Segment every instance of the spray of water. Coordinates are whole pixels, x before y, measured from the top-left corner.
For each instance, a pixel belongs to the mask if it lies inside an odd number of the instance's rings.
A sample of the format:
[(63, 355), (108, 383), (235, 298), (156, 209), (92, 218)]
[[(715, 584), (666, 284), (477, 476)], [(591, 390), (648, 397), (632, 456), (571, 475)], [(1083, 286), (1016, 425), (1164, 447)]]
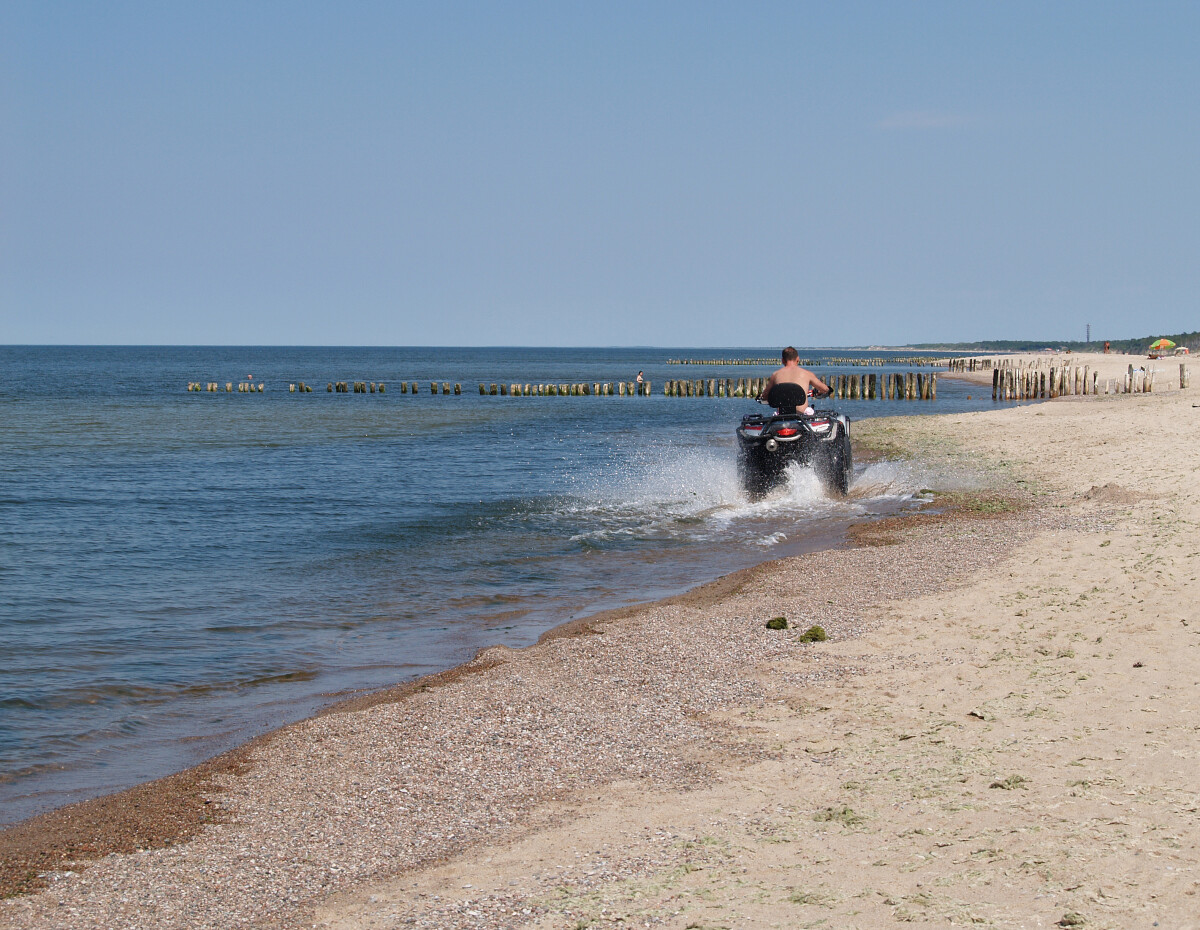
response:
[(678, 447), (661, 443), (615, 455), (608, 464), (572, 478), (570, 492), (555, 503), (557, 507), (581, 521), (572, 538), (577, 543), (599, 546), (618, 540), (655, 540), (711, 544), (723, 541), (769, 547), (805, 532), (806, 525), (830, 521), (855, 519), (875, 511), (892, 510), (922, 487), (907, 467), (897, 463), (872, 463), (857, 473), (848, 498), (831, 497), (811, 468), (791, 465), (785, 483), (768, 496), (753, 502), (741, 487), (731, 449), (716, 447)]

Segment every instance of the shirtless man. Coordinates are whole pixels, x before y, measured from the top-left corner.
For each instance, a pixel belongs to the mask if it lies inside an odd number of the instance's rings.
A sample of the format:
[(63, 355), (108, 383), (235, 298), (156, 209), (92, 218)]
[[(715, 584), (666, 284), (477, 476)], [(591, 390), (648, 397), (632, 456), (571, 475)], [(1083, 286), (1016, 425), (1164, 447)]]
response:
[[(813, 373), (799, 365), (797, 349), (790, 346), (782, 350), (783, 367), (779, 368), (771, 375), (758, 399), (777, 407), (790, 406), (782, 402), (774, 403), (771, 399), (771, 391), (775, 386), (783, 384), (797, 384), (807, 395), (814, 392), (823, 394), (831, 392), (829, 386)], [(806, 412), (807, 400), (803, 407), (796, 403), (801, 412)], [(777, 392), (776, 400), (780, 400)]]

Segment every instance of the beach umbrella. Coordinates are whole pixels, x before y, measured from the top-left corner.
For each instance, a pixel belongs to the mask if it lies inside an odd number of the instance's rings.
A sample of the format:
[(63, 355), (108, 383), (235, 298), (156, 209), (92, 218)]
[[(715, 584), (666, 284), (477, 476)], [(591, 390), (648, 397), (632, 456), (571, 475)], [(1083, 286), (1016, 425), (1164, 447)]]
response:
[(1150, 350), (1164, 350), (1174, 348), (1176, 344), (1172, 341), (1165, 338), (1161, 338), (1150, 345)]

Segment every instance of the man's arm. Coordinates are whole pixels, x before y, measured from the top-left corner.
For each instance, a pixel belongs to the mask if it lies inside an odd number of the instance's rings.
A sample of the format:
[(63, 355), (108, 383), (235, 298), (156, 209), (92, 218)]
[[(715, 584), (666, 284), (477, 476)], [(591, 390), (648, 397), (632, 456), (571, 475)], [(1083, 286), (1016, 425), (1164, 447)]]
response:
[(808, 383), (809, 390), (814, 393), (828, 393), (832, 390), (825, 382), (812, 372), (805, 369), (804, 376)]
[(777, 372), (774, 372), (768, 379), (757, 398), (761, 402), (765, 402), (770, 392), (770, 389), (775, 385)]

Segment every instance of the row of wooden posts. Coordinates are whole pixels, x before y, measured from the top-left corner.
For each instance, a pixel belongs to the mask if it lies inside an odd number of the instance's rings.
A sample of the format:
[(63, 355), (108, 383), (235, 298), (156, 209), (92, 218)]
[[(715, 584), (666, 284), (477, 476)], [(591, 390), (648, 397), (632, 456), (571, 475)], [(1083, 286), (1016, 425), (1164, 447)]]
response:
[[(825, 379), (835, 397), (843, 399), (898, 400), (937, 400), (937, 374), (909, 372), (886, 374), (830, 374)], [(664, 391), (667, 396), (756, 397), (761, 393), (768, 379), (764, 378), (677, 380), (667, 382)]]
[[(882, 367), (886, 365), (911, 365), (917, 367), (929, 367), (944, 366), (954, 360), (938, 357), (918, 356), (906, 357), (832, 357), (799, 359), (798, 363), (806, 367), (826, 367), (831, 366), (854, 367)], [(748, 366), (777, 366), (781, 363), (779, 357), (769, 358), (678, 359), (668, 359), (667, 363), (674, 365)]]
[(997, 367), (992, 368), (992, 399), (997, 401), (1049, 398), (1062, 396), (1096, 394), (1098, 374), (1090, 371), (1088, 367), (1062, 366), (1045, 370), (1024, 369)]
[[(873, 374), (831, 374), (827, 380), (836, 397), (846, 399), (937, 400), (937, 373), (909, 373)], [(479, 384), (479, 394), (484, 395), (537, 396), (650, 396), (651, 382), (641, 382), (546, 384)], [(743, 398), (757, 397), (762, 391), (768, 379), (762, 378), (670, 380), (664, 383), (663, 394), (669, 397), (720, 397)]]
[[(650, 382), (619, 382), (615, 383), (509, 384), (479, 384), (479, 395), (574, 396), (593, 394), (616, 394), (621, 396), (650, 395)], [(327, 393), (385, 394), (387, 390), (386, 382), (338, 381), (327, 383)], [(430, 381), (429, 388), (430, 394), (459, 395), (463, 393), (461, 383)], [(187, 391), (222, 392), (222, 385), (218, 382), (188, 382)], [(237, 393), (264, 392), (264, 382), (236, 384)], [(399, 382), (399, 393), (420, 394), (420, 383), (414, 382)], [(304, 382), (288, 384), (289, 393), (312, 393), (312, 387)], [(232, 393), (235, 388), (234, 382), (226, 382), (223, 387), (224, 392)]]
[[(386, 393), (386, 383), (358, 381), (352, 382), (339, 381), (327, 384), (327, 392), (336, 393)], [(407, 383), (401, 382), (402, 392), (407, 392)], [(417, 393), (417, 385), (413, 382), (413, 394)], [(290, 392), (293, 385), (289, 385)], [(306, 386), (302, 385), (301, 390)]]
[[(993, 368), (993, 400), (1028, 399), (1100, 393), (1097, 374), (1087, 366), (1061, 366), (1046, 370)], [(836, 397), (842, 399), (937, 400), (937, 373), (899, 372), (886, 375), (831, 374), (826, 380)], [(478, 383), (479, 395), (524, 396), (650, 396), (651, 382), (631, 382), (534, 384), (530, 383)], [(673, 397), (757, 397), (762, 391), (767, 378), (668, 380), (664, 386), (663, 395)], [(1131, 364), (1124, 379), (1105, 381), (1103, 393), (1137, 393), (1153, 391), (1155, 371), (1135, 370)], [(331, 382), (326, 389), (331, 392), (386, 393), (386, 384), (373, 382)], [(430, 394), (462, 395), (461, 383), (430, 382)], [(418, 382), (400, 382), (400, 393), (419, 393)], [(1188, 369), (1180, 364), (1180, 388), (1189, 385)], [(301, 383), (288, 389), (311, 392), (311, 387)]]
[[(188, 392), (219, 392), (262, 393), (266, 390), (264, 382), (217, 382), (188, 382), (187, 387)], [(327, 393), (386, 393), (386, 383), (358, 381), (353, 382), (340, 381), (327, 383)], [(313, 388), (304, 382), (288, 383), (288, 393), (313, 393)], [(400, 382), (400, 393), (419, 393), (419, 382)], [(439, 382), (430, 382), (430, 393), (439, 394)], [(449, 383), (443, 381), (440, 393), (447, 394), (451, 393)], [(455, 384), (453, 393), (462, 394), (461, 384)]]
[[(265, 388), (263, 382), (237, 382), (226, 382), (223, 386), (224, 392), (232, 393), (235, 389), (239, 393), (263, 393)], [(188, 382), (187, 387), (188, 392), (222, 392), (222, 385), (218, 382)]]
[[(872, 373), (863, 375), (845, 374), (830, 375), (827, 380), (836, 397), (846, 399), (937, 400), (937, 374), (908, 372), (885, 375)], [(591, 395), (646, 396), (651, 395), (651, 383), (618, 382), (610, 383), (534, 384), (479, 384), (479, 394), (523, 396), (587, 396)], [(720, 397), (743, 398), (757, 397), (762, 391), (768, 379), (762, 378), (670, 380), (664, 383), (663, 394), (669, 397)]]
[[(829, 374), (826, 379), (836, 397), (844, 399), (937, 400), (937, 373), (908, 372), (887, 374)], [(479, 395), (524, 396), (650, 396), (652, 387), (651, 382), (557, 383), (478, 383)], [(663, 395), (670, 397), (720, 397), (743, 398), (758, 397), (768, 379), (760, 378), (671, 380), (664, 383)], [(385, 382), (339, 381), (327, 383), (327, 393), (383, 394), (388, 390)], [(459, 395), (463, 393), (461, 383), (430, 381), (429, 390), (432, 395)], [(223, 388), (218, 382), (188, 382), (188, 390), (218, 392)], [(236, 384), (238, 393), (264, 392), (264, 382)], [(399, 393), (420, 393), (419, 382), (403, 382), (399, 383)], [(304, 382), (288, 384), (289, 393), (312, 393), (312, 387)], [(234, 392), (234, 382), (225, 382), (225, 392)]]
[(1058, 356), (1043, 356), (1031, 358), (1012, 357), (988, 358), (960, 358), (951, 360), (949, 366), (950, 372), (964, 372), (985, 371), (995, 369), (1035, 370), (1048, 369), (1056, 369), (1071, 364), (1068, 360)]
[(909, 372), (903, 373), (898, 372), (887, 375), (836, 375), (829, 383), (837, 397), (872, 399), (937, 401), (938, 373)]
[[(1072, 395), (1149, 393), (1154, 391), (1156, 370), (1136, 368), (1131, 364), (1123, 377), (1116, 379), (1106, 379), (1102, 387), (1098, 379), (1098, 373), (1090, 370), (1089, 366), (1059, 366), (1046, 370), (993, 367), (992, 400), (1013, 400), (1053, 398)], [(1179, 389), (1187, 388), (1190, 383), (1189, 371), (1184, 363), (1179, 365)]]
[[(772, 358), (733, 358), (711, 359), (668, 359), (667, 363), (673, 365), (706, 365), (729, 366), (760, 366), (779, 365), (781, 360), (777, 357)], [(814, 360), (801, 360), (801, 364), (809, 365), (818, 364)]]
[[(868, 374), (831, 374), (827, 381), (836, 397), (846, 399), (937, 400), (937, 374), (909, 372), (886, 375)], [(652, 382), (631, 382), (525, 383), (478, 383), (478, 393), (484, 396), (651, 396)], [(758, 397), (766, 383), (766, 378), (670, 380), (664, 384), (663, 395), (670, 397)], [(384, 393), (384, 384), (354, 382), (354, 393)], [(461, 383), (440, 382), (440, 394), (462, 394)], [(401, 383), (401, 393), (418, 393), (418, 383)], [(345, 393), (347, 382), (337, 382), (334, 389)], [(439, 394), (439, 383), (430, 382), (430, 393)]]
[[(1087, 366), (1064, 365), (1047, 368), (1021, 368), (997, 365), (992, 368), (992, 400), (999, 401), (1053, 398), (1070, 395), (1148, 393), (1154, 391), (1156, 371), (1131, 366), (1121, 379), (1107, 379), (1101, 389), (1097, 374)], [(885, 374), (830, 374), (825, 379), (838, 399), (937, 400), (937, 374), (914, 372)], [(585, 396), (589, 395), (650, 396), (651, 382), (524, 384), (479, 383), (479, 395), (544, 396)], [(757, 397), (762, 391), (767, 378), (672, 380), (665, 382), (663, 394), (670, 397)], [(264, 382), (187, 382), (188, 392), (215, 392), (264, 393)], [(386, 382), (340, 381), (327, 383), (327, 393), (386, 393)], [(461, 383), (430, 381), (430, 394), (462, 395)], [(421, 386), (416, 382), (399, 382), (400, 393), (418, 394)], [(1189, 387), (1190, 379), (1186, 364), (1179, 364), (1179, 388)], [(312, 387), (303, 382), (288, 384), (289, 393), (312, 393)], [(979, 369), (964, 365), (951, 371), (970, 371)], [(959, 359), (959, 364), (987, 360)]]
[(651, 391), (651, 381), (632, 382), (534, 384), (528, 383), (492, 384), (479, 383), (479, 395), (527, 396), (649, 396)]
[[(1125, 373), (1120, 379), (1106, 379), (1103, 394), (1113, 394), (1150, 393), (1155, 390), (1157, 369), (1136, 368), (1131, 363)], [(1184, 389), (1190, 386), (1190, 372), (1185, 364), (1179, 364), (1179, 389)]]
[[(356, 382), (332, 382), (327, 385), (327, 392), (336, 393), (386, 393), (386, 383), (378, 382), (354, 381)], [(462, 395), (462, 388), (461, 383), (454, 383), (452, 391), (450, 382), (441, 382), (439, 391), (439, 382), (431, 381), (429, 385), (431, 394), (451, 394)], [(420, 393), (420, 383), (415, 381), (411, 382), (400, 381), (398, 390), (403, 394), (411, 393), (415, 395)]]
[(951, 359), (948, 366), (949, 372), (969, 372), (982, 371), (992, 369), (999, 367), (1008, 367), (998, 365), (996, 360), (980, 358), (959, 358), (955, 359)]

